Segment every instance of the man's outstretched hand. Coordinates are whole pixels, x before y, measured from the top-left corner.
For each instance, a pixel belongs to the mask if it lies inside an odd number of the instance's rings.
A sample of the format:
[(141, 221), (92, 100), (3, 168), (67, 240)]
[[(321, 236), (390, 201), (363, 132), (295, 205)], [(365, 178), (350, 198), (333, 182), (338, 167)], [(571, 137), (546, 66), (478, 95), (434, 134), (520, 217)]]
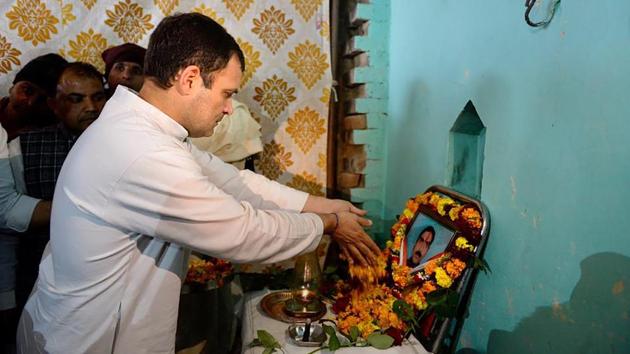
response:
[(339, 244), (342, 253), (345, 257), (351, 263), (355, 261), (364, 266), (375, 265), (380, 254), (380, 249), (376, 244), (363, 229), (372, 225), (370, 220), (358, 215), (354, 211), (344, 211), (333, 214), (324, 214), (325, 232), (331, 234), (333, 239)]

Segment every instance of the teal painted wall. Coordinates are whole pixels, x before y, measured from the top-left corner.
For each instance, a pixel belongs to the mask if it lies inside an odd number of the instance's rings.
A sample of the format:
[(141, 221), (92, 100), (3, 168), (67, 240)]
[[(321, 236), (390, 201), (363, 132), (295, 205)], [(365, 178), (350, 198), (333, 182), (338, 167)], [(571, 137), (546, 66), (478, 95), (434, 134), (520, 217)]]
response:
[[(472, 100), (486, 129), (481, 197), (492, 213), (492, 231), (485, 257), (493, 269), (492, 276), (480, 275), (459, 347), (490, 353), (630, 353), (630, 214), (626, 204), (630, 198), (630, 1), (563, 1), (551, 25), (544, 29), (534, 29), (524, 24), (524, 1), (476, 0), (391, 1), (389, 101), (386, 141), (386, 217), (391, 219), (403, 209), (405, 199), (434, 184), (447, 184), (449, 131), (468, 100)], [(542, 18), (543, 13), (534, 11), (533, 18)]]

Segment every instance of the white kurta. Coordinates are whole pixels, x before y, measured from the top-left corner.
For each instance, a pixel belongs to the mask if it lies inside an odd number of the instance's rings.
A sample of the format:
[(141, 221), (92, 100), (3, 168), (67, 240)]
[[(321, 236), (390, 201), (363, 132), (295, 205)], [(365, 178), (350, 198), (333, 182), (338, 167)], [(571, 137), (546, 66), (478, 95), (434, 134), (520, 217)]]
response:
[(18, 332), (18, 342), (21, 352), (44, 351), (54, 353), (136, 353), (173, 352), (181, 281), (186, 269), (187, 248), (234, 261), (274, 262), (315, 249), (323, 232), (322, 222), (316, 214), (299, 213), (309, 195), (271, 181), (248, 171), (239, 171), (209, 154), (200, 152), (188, 142), (186, 129), (121, 85), (115, 94), (106, 105), (99, 119), (82, 134), (65, 161), (56, 186), (51, 220), (51, 240), (42, 260), (36, 290), (27, 303)]

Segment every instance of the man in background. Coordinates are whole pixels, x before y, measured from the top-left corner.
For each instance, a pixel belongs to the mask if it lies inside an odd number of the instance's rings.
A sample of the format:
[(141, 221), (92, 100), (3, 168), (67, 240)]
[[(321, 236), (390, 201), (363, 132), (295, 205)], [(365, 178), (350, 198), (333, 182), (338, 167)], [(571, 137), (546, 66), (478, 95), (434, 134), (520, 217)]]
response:
[[(19, 191), (47, 205), (49, 211), (57, 178), (66, 157), (79, 136), (99, 115), (106, 101), (101, 72), (89, 64), (77, 62), (68, 64), (60, 76), (54, 97), (49, 100), (49, 104), (57, 119), (58, 124), (21, 134), (9, 144), (9, 153), (11, 157), (11, 165)], [(37, 230), (30, 230), (18, 236), (17, 259), (17, 274), (16, 297), (18, 309), (24, 305), (37, 277), (39, 262), (44, 249), (49, 239), (48, 227)], [(33, 216), (27, 212), (20, 215), (25, 224)], [(50, 213), (44, 216), (47, 225), (50, 219)]]
[[(16, 307), (15, 293), (17, 256), (16, 250), (21, 232), (47, 227), (50, 213), (50, 204), (28, 196), (18, 192), (9, 157), (9, 151), (7, 143), (21, 133), (53, 123), (53, 115), (46, 103), (47, 98), (54, 95), (56, 83), (67, 61), (57, 54), (46, 54), (33, 59), (18, 71), (7, 96), (0, 99), (0, 176), (0, 334), (15, 333), (19, 312)], [(14, 335), (8, 335), (0, 344), (0, 352), (5, 353), (14, 351)], [(29, 215), (24, 219), (22, 215)]]
[(7, 133), (9, 141), (16, 137), (19, 133), (54, 123), (52, 114), (46, 103), (48, 97), (54, 96), (55, 86), (61, 72), (68, 62), (60, 56), (52, 53), (37, 57), (29, 62), (17, 73), (9, 90), (9, 96), (0, 99), (0, 123)]
[(102, 53), (102, 58), (106, 65), (105, 72), (105, 76), (107, 83), (107, 90), (108, 98), (112, 96), (118, 85), (122, 85), (132, 89), (137, 92), (141, 89), (144, 80), (143, 69), (146, 49), (132, 43), (126, 43), (121, 45), (109, 48)]

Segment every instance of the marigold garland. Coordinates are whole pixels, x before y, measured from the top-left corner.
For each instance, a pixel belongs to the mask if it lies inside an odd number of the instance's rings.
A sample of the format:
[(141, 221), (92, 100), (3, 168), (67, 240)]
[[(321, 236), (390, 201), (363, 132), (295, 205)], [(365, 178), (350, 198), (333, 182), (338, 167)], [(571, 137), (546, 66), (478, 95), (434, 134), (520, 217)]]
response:
[[(432, 292), (452, 287), (467, 267), (466, 261), (472, 256), (478, 243), (483, 219), (478, 209), (472, 205), (462, 205), (451, 198), (435, 192), (428, 192), (407, 200), (406, 206), (398, 220), (391, 228), (392, 240), (388, 241), (375, 267), (364, 267), (353, 264), (349, 264), (349, 273), (355, 281), (353, 286), (348, 283), (340, 282), (336, 284), (336, 302), (333, 308), (337, 315), (337, 326), (342, 333), (349, 334), (351, 327), (357, 327), (361, 337), (365, 338), (375, 331), (388, 332), (407, 332), (411, 324), (400, 319), (393, 309), (394, 301), (402, 300), (412, 307), (417, 314), (428, 307), (426, 296)], [(409, 274), (411, 268), (400, 263), (401, 249), (408, 228), (421, 206), (427, 207), (443, 217), (447, 217), (459, 226), (459, 235), (442, 256), (429, 262), (422, 270), (414, 274)]]

